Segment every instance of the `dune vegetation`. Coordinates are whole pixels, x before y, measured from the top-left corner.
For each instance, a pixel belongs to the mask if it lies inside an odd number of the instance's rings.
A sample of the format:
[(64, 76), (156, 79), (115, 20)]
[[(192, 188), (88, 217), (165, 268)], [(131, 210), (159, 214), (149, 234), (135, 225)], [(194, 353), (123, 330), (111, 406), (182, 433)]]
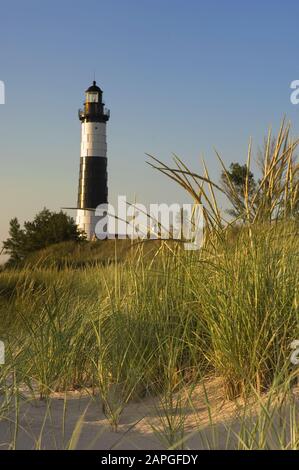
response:
[[(98, 402), (113, 430), (117, 431), (125, 408), (134, 401), (155, 397), (159, 403), (160, 424), (152, 429), (166, 448), (188, 448), (188, 434), (185, 428), (187, 403), (196, 415), (197, 387), (216, 377), (224, 400), (243, 404), (237, 434), (227, 429), (227, 447), (231, 446), (229, 435), (234, 439), (233, 448), (299, 448), (299, 421), (295, 395), (297, 370), (290, 362), (291, 342), (299, 338), (299, 238), (299, 175), (295, 152), (297, 142), (290, 139), (288, 126), (284, 122), (276, 139), (269, 134), (264, 150), (260, 179), (254, 187), (249, 187), (250, 178), (246, 178), (241, 192), (237, 193), (219, 156), (220, 161), (227, 178), (225, 188), (211, 181), (206, 167), (202, 175), (194, 172), (175, 156), (173, 168), (151, 157), (150, 164), (183, 186), (196, 203), (204, 204), (205, 238), (202, 250), (185, 251), (181, 243), (169, 240), (138, 243), (119, 240), (85, 243), (79, 247), (72, 241), (34, 253), (21, 267), (0, 271), (0, 338), (5, 344), (5, 364), (0, 366), (0, 420), (13, 422), (11, 440), (4, 445), (18, 447), (18, 413), (22, 400), (35, 399), (50, 400), (55, 394), (73, 390), (83, 391)], [(220, 211), (217, 199), (218, 192), (224, 193), (235, 212), (235, 217), (228, 217)], [(252, 400), (259, 409), (250, 420)], [(247, 162), (248, 176), (252, 158), (250, 144)], [(200, 423), (191, 431), (201, 433)], [(209, 411), (210, 396), (206, 395), (206, 406)]]

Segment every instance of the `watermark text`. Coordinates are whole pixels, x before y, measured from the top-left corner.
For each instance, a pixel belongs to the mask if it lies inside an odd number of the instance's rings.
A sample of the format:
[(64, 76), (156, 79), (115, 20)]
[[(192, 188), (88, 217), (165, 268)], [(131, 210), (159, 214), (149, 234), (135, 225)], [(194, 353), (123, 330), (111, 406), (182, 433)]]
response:
[(4, 82), (0, 80), (0, 105), (3, 104), (5, 104), (5, 86)]
[(3, 365), (5, 362), (5, 349), (4, 342), (2, 341), (0, 341), (0, 365)]
[(127, 203), (126, 196), (118, 196), (118, 202), (117, 209), (111, 204), (101, 204), (96, 208), (95, 215), (98, 220), (95, 227), (95, 234), (98, 239), (112, 239), (116, 238), (123, 239), (127, 238), (134, 239), (159, 239), (166, 240), (170, 239), (183, 241), (185, 250), (197, 250), (201, 248), (203, 241), (203, 234), (204, 222), (202, 204), (178, 204), (174, 203), (169, 205), (165, 203), (155, 204), (149, 204), (149, 211), (144, 205), (139, 203), (131, 204)]
[(293, 91), (290, 96), (290, 100), (293, 105), (298, 105), (299, 103), (299, 80), (295, 80), (291, 82), (290, 87)]

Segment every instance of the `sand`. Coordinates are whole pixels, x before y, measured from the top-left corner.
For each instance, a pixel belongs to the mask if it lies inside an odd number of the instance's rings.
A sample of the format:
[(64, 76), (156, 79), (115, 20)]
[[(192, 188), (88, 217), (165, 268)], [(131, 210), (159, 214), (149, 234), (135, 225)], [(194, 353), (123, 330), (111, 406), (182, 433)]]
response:
[[(0, 420), (0, 449), (7, 449), (15, 440), (15, 449), (64, 449), (68, 448), (109, 450), (113, 449), (126, 450), (136, 449), (153, 450), (170, 448), (168, 443), (161, 440), (158, 430), (163, 426), (160, 416), (159, 398), (150, 398), (128, 404), (121, 415), (117, 433), (113, 431), (107, 419), (102, 411), (102, 405), (99, 398), (78, 392), (70, 392), (66, 394), (56, 394), (46, 401), (37, 399), (32, 400), (25, 393), (19, 404), (18, 431), (14, 440), (15, 426), (15, 417), (12, 412), (7, 420)], [(236, 448), (237, 442), (234, 432), (239, 432), (242, 413), (242, 403), (223, 400), (221, 380), (216, 378), (205, 383), (206, 391), (209, 397), (209, 405), (207, 402), (204, 387), (200, 385), (194, 390), (193, 395), (192, 406), (187, 400), (182, 404), (185, 417), (185, 426), (184, 447), (190, 449), (219, 449)], [(210, 413), (212, 413), (212, 419), (213, 425), (211, 425)]]

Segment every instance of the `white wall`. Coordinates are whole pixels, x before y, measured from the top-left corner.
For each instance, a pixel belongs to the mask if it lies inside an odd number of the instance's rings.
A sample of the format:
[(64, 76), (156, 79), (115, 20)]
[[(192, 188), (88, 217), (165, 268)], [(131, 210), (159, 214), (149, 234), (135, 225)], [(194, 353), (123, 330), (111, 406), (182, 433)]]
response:
[(102, 157), (106, 157), (107, 152), (106, 131), (106, 123), (83, 122), (81, 126), (81, 157), (89, 156)]

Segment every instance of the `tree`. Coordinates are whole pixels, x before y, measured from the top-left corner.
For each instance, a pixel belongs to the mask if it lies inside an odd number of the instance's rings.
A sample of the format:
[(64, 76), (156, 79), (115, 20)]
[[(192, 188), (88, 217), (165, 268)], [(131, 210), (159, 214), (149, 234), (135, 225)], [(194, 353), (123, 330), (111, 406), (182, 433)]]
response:
[(24, 232), (21, 228), (17, 218), (13, 218), (10, 222), (10, 226), (9, 233), (10, 237), (3, 244), (3, 248), (5, 253), (10, 255), (10, 260), (9, 260), (11, 264), (16, 264), (21, 261), (25, 254), (25, 236)]
[[(250, 199), (256, 188), (256, 182), (253, 174), (249, 169), (249, 172), (246, 165), (241, 165), (238, 163), (231, 163), (229, 170), (222, 172), (221, 177), (221, 181), (222, 187), (225, 193), (233, 207), (234, 208), (227, 211), (231, 216), (236, 217), (244, 218), (245, 214), (245, 198), (247, 197)], [(246, 194), (246, 186), (248, 189), (248, 194)]]
[(37, 214), (32, 222), (28, 221), (24, 223), (24, 228), (21, 227), (16, 217), (10, 221), (9, 237), (3, 244), (4, 252), (10, 255), (9, 264), (14, 265), (19, 263), (25, 259), (29, 254), (53, 244), (65, 241), (81, 241), (86, 238), (84, 233), (78, 228), (73, 219), (63, 212), (52, 212), (45, 208)]

